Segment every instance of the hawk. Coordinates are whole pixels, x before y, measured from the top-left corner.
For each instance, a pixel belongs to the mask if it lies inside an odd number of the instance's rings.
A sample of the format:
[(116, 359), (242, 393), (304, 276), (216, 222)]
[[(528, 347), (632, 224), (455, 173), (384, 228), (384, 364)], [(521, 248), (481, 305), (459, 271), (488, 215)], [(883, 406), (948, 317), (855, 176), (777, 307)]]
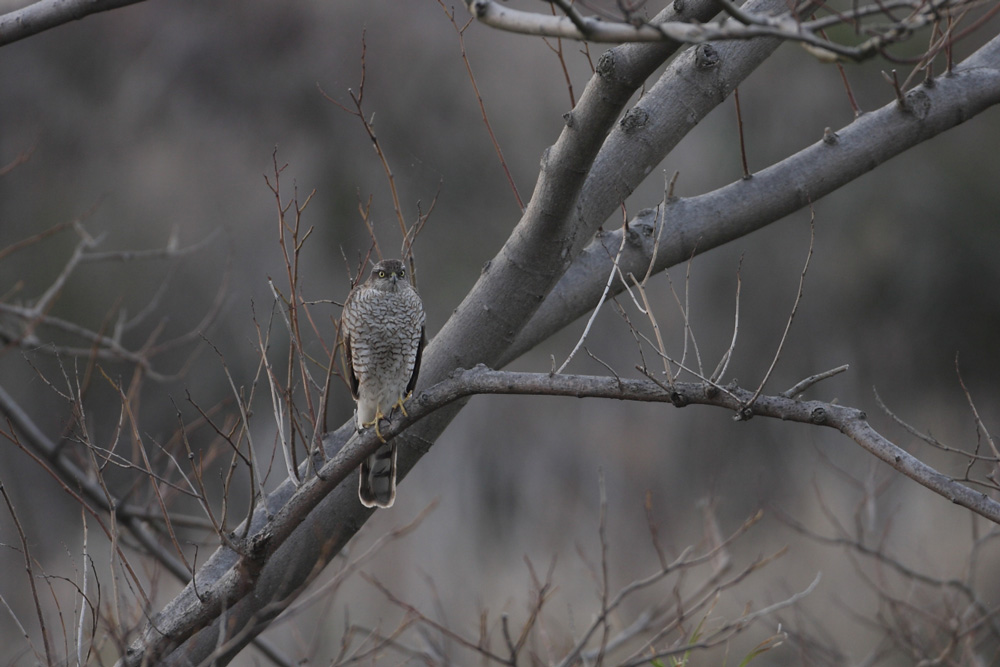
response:
[[(357, 406), (355, 421), (358, 431), (373, 426), (380, 440), (379, 420), (390, 417), (397, 406), (406, 415), (403, 402), (408, 398), (416, 383), (425, 339), (424, 333), (425, 315), (421, 299), (407, 277), (403, 261), (393, 259), (381, 261), (375, 265), (367, 279), (352, 290), (345, 303), (342, 316), (341, 332), (345, 345), (345, 355), (348, 378)], [(366, 507), (391, 507), (395, 498), (396, 474), (396, 443), (383, 441), (383, 445), (360, 466), (359, 498)]]

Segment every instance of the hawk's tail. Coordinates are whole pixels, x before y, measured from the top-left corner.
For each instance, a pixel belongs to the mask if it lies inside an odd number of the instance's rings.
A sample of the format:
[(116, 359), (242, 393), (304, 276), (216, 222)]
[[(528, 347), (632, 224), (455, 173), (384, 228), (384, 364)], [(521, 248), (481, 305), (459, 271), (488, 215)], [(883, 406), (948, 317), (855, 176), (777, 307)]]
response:
[(380, 446), (376, 453), (366, 459), (360, 467), (359, 496), (361, 503), (367, 507), (376, 507), (387, 508), (392, 506), (396, 495), (396, 443), (391, 441)]

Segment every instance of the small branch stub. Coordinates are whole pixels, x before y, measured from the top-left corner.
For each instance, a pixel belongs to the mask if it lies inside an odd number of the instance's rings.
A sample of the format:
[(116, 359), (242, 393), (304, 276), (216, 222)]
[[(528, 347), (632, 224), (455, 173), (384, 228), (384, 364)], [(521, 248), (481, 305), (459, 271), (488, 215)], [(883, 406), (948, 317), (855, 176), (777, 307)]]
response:
[(720, 57), (715, 47), (708, 43), (702, 43), (697, 46), (695, 50), (695, 63), (697, 68), (703, 70), (708, 69), (712, 69), (718, 66), (720, 61)]
[(676, 390), (672, 390), (670, 394), (670, 400), (672, 404), (676, 407), (681, 408), (687, 406), (690, 402), (688, 398), (681, 392)]

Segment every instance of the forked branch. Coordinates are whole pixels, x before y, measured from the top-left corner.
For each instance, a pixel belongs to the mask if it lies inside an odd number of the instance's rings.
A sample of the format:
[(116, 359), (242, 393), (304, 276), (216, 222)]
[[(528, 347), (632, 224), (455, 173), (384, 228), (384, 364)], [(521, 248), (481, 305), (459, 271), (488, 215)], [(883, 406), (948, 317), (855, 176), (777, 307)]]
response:
[[(561, 16), (513, 9), (494, 0), (465, 0), (469, 11), (481, 22), (496, 29), (536, 36), (605, 43), (650, 42), (669, 41), (691, 44), (713, 41), (736, 40), (770, 37), (801, 43), (811, 54), (825, 62), (840, 60), (862, 61), (883, 53), (887, 47), (907, 40), (917, 31), (932, 26), (949, 17), (959, 17), (979, 3), (974, 0), (934, 0), (928, 3), (917, 0), (896, 0), (855, 7), (808, 20), (803, 20), (816, 6), (807, 4), (779, 14), (759, 14), (744, 10), (728, 0), (719, 0), (728, 17), (718, 22), (704, 23), (674, 21), (654, 22), (641, 19), (632, 14), (618, 19), (583, 15), (570, 3), (556, 2), (565, 13)], [(851, 34), (861, 35), (862, 39), (856, 44), (845, 44), (827, 39), (824, 30), (839, 25), (852, 26)], [(905, 17), (899, 20), (893, 17), (893, 10)], [(955, 38), (949, 33), (947, 44), (952, 44)], [(935, 53), (945, 46), (937, 44)], [(984, 15), (991, 16), (995, 8)]]

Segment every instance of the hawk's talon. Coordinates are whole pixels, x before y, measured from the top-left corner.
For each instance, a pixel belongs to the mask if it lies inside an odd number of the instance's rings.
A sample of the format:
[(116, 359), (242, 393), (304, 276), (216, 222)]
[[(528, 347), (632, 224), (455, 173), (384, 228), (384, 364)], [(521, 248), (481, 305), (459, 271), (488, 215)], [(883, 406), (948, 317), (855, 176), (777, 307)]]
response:
[(394, 410), (397, 408), (401, 411), (405, 418), (409, 416), (404, 406), (404, 401), (408, 400), (412, 393), (412, 391), (404, 397), (400, 397), (394, 405), (392, 409)]
[(379, 427), (379, 422), (385, 418), (381, 411), (377, 411), (374, 420), (370, 422), (364, 422), (360, 424), (359, 430), (374, 427), (375, 431), (377, 437), (383, 444), (387, 442), (381, 434)]

